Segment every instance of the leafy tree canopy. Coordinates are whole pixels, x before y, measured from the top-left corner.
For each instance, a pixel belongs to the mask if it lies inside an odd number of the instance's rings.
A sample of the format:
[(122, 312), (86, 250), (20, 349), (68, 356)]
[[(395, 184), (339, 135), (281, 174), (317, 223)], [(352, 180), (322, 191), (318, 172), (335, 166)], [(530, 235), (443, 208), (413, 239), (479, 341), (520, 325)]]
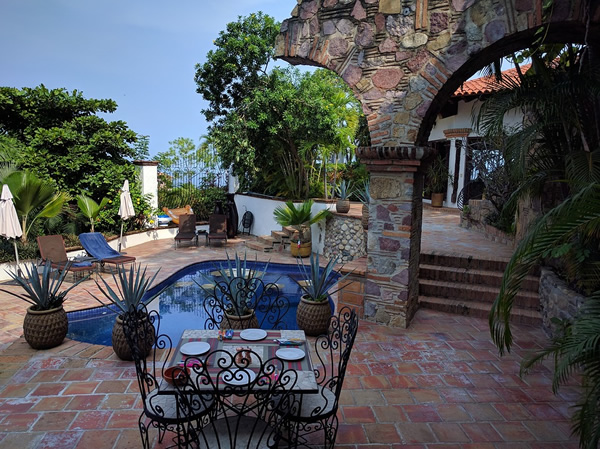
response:
[(74, 196), (86, 191), (96, 197), (108, 196), (109, 191), (127, 179), (134, 181), (135, 168), (128, 160), (144, 157), (145, 151), (144, 139), (136, 146), (139, 137), (122, 121), (109, 122), (95, 114), (115, 112), (117, 105), (113, 100), (85, 99), (80, 91), (69, 92), (64, 89), (48, 89), (43, 85), (33, 88), (22, 88), (0, 87), (0, 134), (3, 149), (14, 152), (14, 148), (18, 148), (16, 161), (20, 168), (34, 172), (41, 178), (53, 183), (60, 190)]
[(267, 74), (267, 67), (274, 54), (274, 47), (276, 38), (279, 32), (279, 24), (271, 17), (259, 12), (245, 17), (239, 17), (237, 22), (227, 24), (226, 30), (220, 32), (219, 36), (214, 42), (216, 49), (208, 52), (205, 64), (196, 64), (196, 73), (195, 78), (198, 93), (209, 102), (209, 107), (202, 111), (208, 121), (227, 114), (231, 110), (237, 108), (252, 90), (261, 84), (261, 77)]

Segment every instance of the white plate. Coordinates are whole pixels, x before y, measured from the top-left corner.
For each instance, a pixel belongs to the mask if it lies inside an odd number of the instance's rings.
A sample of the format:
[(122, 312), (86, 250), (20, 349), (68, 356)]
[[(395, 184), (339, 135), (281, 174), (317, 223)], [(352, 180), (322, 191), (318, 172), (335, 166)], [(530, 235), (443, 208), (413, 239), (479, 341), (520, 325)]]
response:
[(246, 385), (250, 383), (255, 380), (257, 374), (253, 371), (244, 369), (240, 369), (235, 371), (229, 372), (224, 372), (221, 376), (222, 380), (226, 383), (230, 385), (234, 385), (238, 386), (242, 385)]
[(279, 358), (283, 360), (292, 361), (299, 360), (303, 359), (306, 355), (304, 351), (298, 348), (282, 348), (277, 350), (275, 355)]
[(261, 329), (256, 329), (252, 328), (254, 329), (246, 329), (240, 332), (240, 336), (243, 340), (252, 341), (257, 341), (262, 340), (267, 337), (267, 333), (265, 330)]
[(183, 355), (193, 356), (200, 355), (204, 354), (210, 350), (210, 344), (206, 342), (188, 342), (181, 346), (180, 351)]

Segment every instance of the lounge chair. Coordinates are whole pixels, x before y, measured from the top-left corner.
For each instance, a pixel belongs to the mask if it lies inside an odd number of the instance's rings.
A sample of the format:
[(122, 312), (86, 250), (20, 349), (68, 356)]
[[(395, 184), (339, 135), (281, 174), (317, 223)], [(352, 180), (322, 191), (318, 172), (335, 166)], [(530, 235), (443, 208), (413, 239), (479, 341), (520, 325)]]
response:
[(163, 212), (171, 218), (173, 223), (178, 224), (179, 224), (179, 216), (188, 214), (186, 215), (192, 214), (194, 213), (190, 205), (186, 205), (185, 207), (181, 208), (176, 208), (170, 209), (166, 207), (162, 208)]
[(83, 233), (79, 235), (79, 239), (83, 247), (88, 254), (100, 261), (101, 266), (103, 266), (107, 263), (109, 263), (117, 265), (131, 262), (135, 262), (136, 258), (132, 256), (124, 256), (117, 251), (110, 247), (102, 234), (93, 232), (95, 233)]
[(226, 215), (220, 214), (214, 214), (209, 217), (209, 231), (207, 237), (208, 244), (210, 247), (211, 240), (215, 240), (227, 243), (227, 220)]
[(174, 239), (175, 239), (175, 249), (183, 241), (192, 241), (195, 239), (196, 246), (198, 246), (198, 237), (196, 231), (196, 216), (193, 214), (189, 214), (185, 215), (179, 215), (179, 227), (178, 232)]
[(71, 271), (76, 278), (78, 273), (87, 272), (93, 272), (95, 268), (95, 264), (91, 261), (79, 261), (76, 259), (69, 261), (66, 250), (63, 238), (61, 235), (47, 235), (37, 237), (37, 240), (40, 253), (43, 262), (50, 261), (52, 268), (62, 271), (66, 268), (70, 273)]

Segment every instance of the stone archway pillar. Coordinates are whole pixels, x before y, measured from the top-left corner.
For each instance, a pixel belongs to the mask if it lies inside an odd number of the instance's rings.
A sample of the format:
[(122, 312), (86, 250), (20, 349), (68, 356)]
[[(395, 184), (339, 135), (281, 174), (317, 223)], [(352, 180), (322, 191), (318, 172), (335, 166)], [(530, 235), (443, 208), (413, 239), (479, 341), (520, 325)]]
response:
[(364, 315), (367, 319), (393, 326), (406, 328), (418, 307), (418, 274), (421, 234), (423, 177), (420, 171), (421, 161), (429, 156), (434, 150), (424, 147), (402, 146), (400, 147), (377, 147), (359, 148), (356, 153), (370, 172), (370, 192), (367, 269), (365, 290)]

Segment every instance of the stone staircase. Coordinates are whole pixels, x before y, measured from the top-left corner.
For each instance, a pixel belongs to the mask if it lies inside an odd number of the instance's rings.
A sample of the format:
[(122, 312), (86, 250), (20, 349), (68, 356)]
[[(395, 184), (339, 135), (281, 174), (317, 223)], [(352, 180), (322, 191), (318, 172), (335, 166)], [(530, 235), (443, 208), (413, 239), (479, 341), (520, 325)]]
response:
[(246, 247), (259, 251), (264, 252), (283, 251), (289, 247), (290, 242), (296, 232), (294, 228), (290, 227), (283, 227), (282, 230), (275, 230), (271, 232), (271, 235), (258, 236), (256, 241), (250, 241), (246, 242)]
[[(493, 302), (498, 294), (503, 274), (508, 261), (478, 259), (466, 256), (433, 254), (422, 253), (420, 258), (419, 281), (419, 303), (421, 307), (459, 314), (487, 318)], [(538, 294), (539, 282), (539, 273), (535, 272), (526, 277), (518, 294), (515, 299), (511, 315), (511, 321), (521, 323), (539, 325), (542, 321)]]

